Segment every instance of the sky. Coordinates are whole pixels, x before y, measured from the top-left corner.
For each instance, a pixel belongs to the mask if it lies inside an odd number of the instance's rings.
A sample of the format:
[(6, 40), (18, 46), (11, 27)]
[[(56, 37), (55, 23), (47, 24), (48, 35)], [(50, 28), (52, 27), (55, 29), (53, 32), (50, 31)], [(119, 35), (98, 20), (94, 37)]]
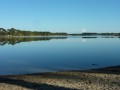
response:
[(72, 33), (91, 32), (120, 32), (120, 0), (0, 0), (0, 27), (8, 29), (13, 27), (14, 28), (23, 30), (40, 31), (62, 32)]

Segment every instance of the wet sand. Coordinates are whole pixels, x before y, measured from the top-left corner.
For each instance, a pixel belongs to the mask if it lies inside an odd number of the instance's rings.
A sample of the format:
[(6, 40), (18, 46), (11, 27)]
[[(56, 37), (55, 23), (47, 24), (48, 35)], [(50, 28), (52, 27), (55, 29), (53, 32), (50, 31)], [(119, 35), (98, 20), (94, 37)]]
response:
[(19, 75), (14, 75), (0, 76), (0, 90), (120, 90), (120, 66), (113, 66), (115, 67), (100, 68), (102, 69), (87, 70), (81, 71), (83, 70), (77, 71), (64, 71), (58, 72), (40, 73), (33, 74)]

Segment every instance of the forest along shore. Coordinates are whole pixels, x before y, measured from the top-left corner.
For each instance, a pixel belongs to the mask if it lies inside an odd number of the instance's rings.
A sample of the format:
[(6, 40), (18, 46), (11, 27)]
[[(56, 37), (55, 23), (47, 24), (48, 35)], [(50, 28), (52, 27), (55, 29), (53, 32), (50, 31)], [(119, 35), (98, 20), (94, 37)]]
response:
[(120, 90), (120, 66), (113, 66), (115, 67), (110, 67), (98, 69), (83, 71), (66, 71), (58, 72), (40, 73), (33, 74), (19, 75), (14, 75), (0, 76), (0, 90), (31, 90), (29, 89), (34, 90), (32, 89), (39, 90)]

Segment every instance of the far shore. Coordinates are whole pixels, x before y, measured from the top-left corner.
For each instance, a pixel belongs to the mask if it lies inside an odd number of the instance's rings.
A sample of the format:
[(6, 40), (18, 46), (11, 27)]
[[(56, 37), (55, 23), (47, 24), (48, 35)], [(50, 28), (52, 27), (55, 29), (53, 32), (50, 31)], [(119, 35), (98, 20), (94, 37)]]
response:
[(120, 64), (119, 66), (115, 66), (111, 67), (97, 69), (87, 70), (80, 70), (74, 71), (76, 70), (70, 71), (53, 72), (41, 73), (28, 74), (22, 75), (1, 75), (0, 78), (0, 90), (119, 90), (120, 88)]

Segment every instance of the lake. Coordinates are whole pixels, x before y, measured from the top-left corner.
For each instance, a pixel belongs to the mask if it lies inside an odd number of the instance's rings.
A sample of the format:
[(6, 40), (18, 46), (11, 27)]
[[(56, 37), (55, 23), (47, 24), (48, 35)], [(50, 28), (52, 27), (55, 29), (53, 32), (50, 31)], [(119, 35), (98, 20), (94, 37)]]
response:
[(56, 36), (52, 37), (53, 36), (49, 37), (1, 37), (0, 40), (0, 75), (6, 75), (19, 74), (23, 74), (32, 73), (57, 71), (66, 70), (84, 70), (89, 69), (106, 67), (111, 66), (120, 65), (120, 38), (118, 37), (104, 37), (100, 36), (96, 37), (92, 37), (72, 36)]

